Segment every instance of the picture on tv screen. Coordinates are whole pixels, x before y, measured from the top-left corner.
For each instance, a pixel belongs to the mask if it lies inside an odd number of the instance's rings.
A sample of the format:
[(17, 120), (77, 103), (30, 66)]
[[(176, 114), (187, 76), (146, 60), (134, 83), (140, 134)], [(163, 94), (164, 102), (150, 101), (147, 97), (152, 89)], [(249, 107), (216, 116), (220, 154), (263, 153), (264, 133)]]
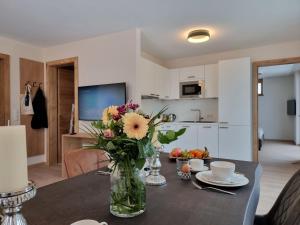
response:
[(112, 105), (121, 105), (126, 103), (126, 83), (116, 83), (114, 84), (110, 84), (90, 86), (79, 87), (79, 91), (78, 95), (79, 99), (79, 120), (94, 121), (98, 120), (102, 118), (102, 113), (105, 108)]

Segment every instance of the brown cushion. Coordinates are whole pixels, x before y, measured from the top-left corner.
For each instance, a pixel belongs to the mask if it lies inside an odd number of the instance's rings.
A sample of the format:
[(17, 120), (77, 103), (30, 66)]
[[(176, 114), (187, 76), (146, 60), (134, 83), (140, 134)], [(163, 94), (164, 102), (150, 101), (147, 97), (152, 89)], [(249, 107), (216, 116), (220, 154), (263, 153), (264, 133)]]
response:
[(103, 150), (95, 149), (73, 149), (75, 150), (71, 150), (64, 153), (64, 160), (66, 171), (68, 178), (80, 175), (100, 168), (108, 165), (108, 160)]

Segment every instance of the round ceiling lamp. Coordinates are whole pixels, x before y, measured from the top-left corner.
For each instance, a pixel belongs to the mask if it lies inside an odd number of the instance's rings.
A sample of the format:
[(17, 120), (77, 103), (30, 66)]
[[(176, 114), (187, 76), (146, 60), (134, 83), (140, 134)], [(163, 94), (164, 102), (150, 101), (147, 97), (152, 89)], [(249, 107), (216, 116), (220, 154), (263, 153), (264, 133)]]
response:
[(210, 34), (208, 30), (204, 30), (203, 29), (199, 30), (194, 30), (189, 33), (187, 37), (187, 40), (191, 43), (200, 43), (208, 41), (210, 38)]

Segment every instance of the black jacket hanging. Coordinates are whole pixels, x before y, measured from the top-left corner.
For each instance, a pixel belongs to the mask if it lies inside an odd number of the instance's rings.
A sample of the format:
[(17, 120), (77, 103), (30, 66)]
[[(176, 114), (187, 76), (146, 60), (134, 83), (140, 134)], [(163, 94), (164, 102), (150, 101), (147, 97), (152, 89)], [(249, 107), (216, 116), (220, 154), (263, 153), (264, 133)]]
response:
[(42, 89), (39, 87), (36, 93), (32, 102), (33, 107), (34, 111), (34, 114), (32, 118), (31, 125), (32, 129), (48, 128), (48, 123), (46, 105), (46, 100)]

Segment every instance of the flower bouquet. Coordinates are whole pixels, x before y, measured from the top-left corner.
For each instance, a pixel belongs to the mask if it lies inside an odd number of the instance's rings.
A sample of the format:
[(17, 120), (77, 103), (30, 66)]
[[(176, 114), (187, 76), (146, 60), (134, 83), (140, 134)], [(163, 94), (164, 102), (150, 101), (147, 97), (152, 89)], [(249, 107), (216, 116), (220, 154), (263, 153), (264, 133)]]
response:
[(93, 122), (91, 127), (86, 128), (91, 135), (96, 139), (96, 147), (107, 152), (109, 156), (112, 165), (111, 186), (110, 210), (113, 215), (120, 217), (132, 217), (140, 214), (144, 212), (146, 203), (146, 193), (144, 181), (140, 175), (140, 171), (143, 167), (147, 158), (152, 156), (157, 145), (162, 144), (167, 144), (175, 140), (185, 132), (185, 128), (178, 131), (169, 131), (164, 134), (157, 130), (160, 123), (159, 117), (167, 108), (163, 108), (160, 112), (152, 116), (147, 115), (138, 109), (140, 105), (130, 102), (120, 106), (110, 106), (103, 111), (102, 120)]

